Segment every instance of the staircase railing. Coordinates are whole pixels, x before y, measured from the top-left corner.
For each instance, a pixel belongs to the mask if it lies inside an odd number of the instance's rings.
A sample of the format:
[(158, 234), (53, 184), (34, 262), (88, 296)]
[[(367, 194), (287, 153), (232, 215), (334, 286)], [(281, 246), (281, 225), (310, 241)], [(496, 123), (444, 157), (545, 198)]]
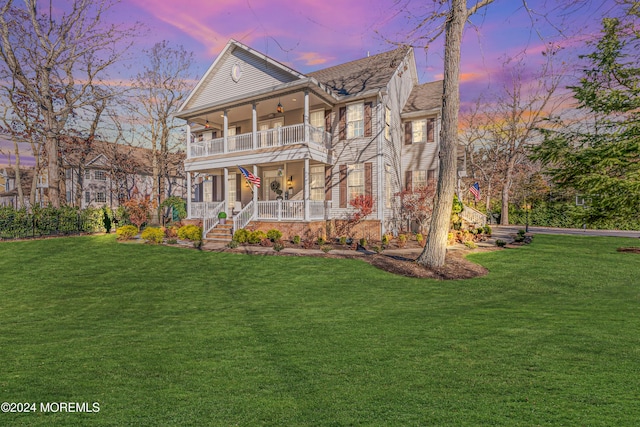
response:
[(254, 210), (254, 202), (250, 201), (238, 214), (234, 216), (233, 221), (233, 232), (239, 229), (245, 228), (248, 223), (254, 218), (255, 211)]
[(204, 240), (208, 232), (212, 230), (219, 222), (218, 214), (221, 212), (226, 210), (226, 201), (223, 201), (214, 206), (206, 205), (205, 211), (203, 217), (203, 232), (202, 236), (203, 240)]
[(463, 220), (467, 221), (467, 222), (475, 225), (476, 226), (482, 226), (486, 225), (486, 214), (479, 211), (466, 205), (464, 205), (463, 209), (460, 214)]

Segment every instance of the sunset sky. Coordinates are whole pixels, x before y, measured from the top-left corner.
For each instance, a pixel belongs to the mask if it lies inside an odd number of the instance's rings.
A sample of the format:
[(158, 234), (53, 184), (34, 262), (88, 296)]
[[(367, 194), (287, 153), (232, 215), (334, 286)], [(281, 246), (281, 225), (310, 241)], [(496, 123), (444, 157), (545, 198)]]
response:
[[(424, 7), (433, 7), (434, 1), (425, 0), (192, 0), (124, 0), (115, 6), (107, 18), (110, 23), (129, 24), (137, 21), (144, 24), (148, 31), (136, 44), (131, 66), (134, 71), (141, 50), (165, 39), (173, 45), (181, 45), (194, 53), (196, 63), (192, 74), (200, 78), (231, 37), (254, 48), (303, 73), (349, 61), (395, 48), (393, 42), (402, 43), (407, 41), (407, 35), (425, 12)], [(463, 41), (461, 75), (461, 94), (463, 101), (470, 102), (481, 93), (500, 85), (504, 60), (526, 54), (526, 62), (533, 68), (545, 58), (541, 54), (546, 42), (561, 47), (563, 58), (575, 58), (586, 40), (598, 34), (600, 21), (603, 16), (619, 13), (614, 0), (587, 0), (568, 10), (564, 8), (572, 0), (529, 0), (528, 5), (536, 13), (530, 14), (524, 9), (522, 0), (497, 0), (471, 19), (467, 25)], [(442, 36), (427, 49), (415, 49), (420, 83), (442, 79)], [(0, 164), (6, 163), (6, 155), (0, 153)], [(564, 34), (560, 37), (556, 28), (564, 28)], [(55, 8), (64, 3), (53, 1)], [(6, 146), (0, 147), (6, 153)]]

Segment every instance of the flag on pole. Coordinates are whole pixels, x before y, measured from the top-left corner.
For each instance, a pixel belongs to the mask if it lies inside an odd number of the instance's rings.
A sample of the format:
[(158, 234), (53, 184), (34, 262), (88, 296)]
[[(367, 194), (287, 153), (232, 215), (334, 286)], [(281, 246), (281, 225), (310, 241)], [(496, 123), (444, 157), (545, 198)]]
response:
[(469, 190), (474, 196), (476, 201), (479, 201), (481, 197), (480, 194), (480, 188), (478, 182), (475, 182), (469, 189)]
[(254, 185), (258, 188), (260, 188), (260, 185), (261, 181), (259, 177), (257, 177), (246, 169), (242, 167), (238, 166), (239, 169), (243, 175), (250, 183)]

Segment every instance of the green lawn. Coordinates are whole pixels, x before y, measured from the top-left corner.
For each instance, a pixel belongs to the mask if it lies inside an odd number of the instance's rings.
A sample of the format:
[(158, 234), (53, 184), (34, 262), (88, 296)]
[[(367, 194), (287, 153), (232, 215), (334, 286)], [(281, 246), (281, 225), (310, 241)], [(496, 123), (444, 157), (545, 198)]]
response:
[(469, 256), (492, 271), (488, 276), (472, 280), (443, 282), (396, 277), (356, 260), (252, 256), (116, 243), (113, 236), (63, 238), (39, 241), (0, 243), (0, 402), (99, 402), (99, 413), (0, 413), (0, 425), (68, 425), (321, 426), (502, 425), (633, 426), (640, 420), (640, 254), (616, 253), (617, 246), (640, 246), (638, 239), (540, 236), (528, 247)]

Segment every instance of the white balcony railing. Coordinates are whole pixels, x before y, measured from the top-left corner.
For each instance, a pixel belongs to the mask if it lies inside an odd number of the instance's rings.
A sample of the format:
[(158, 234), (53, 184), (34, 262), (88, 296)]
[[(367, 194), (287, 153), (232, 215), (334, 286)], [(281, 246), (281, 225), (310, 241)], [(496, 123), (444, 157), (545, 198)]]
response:
[(207, 211), (214, 211), (221, 202), (192, 202), (190, 207), (189, 218), (204, 218)]
[[(293, 144), (307, 143), (315, 145), (324, 149), (331, 149), (331, 134), (323, 130), (309, 125), (301, 124), (294, 125), (260, 131), (257, 132), (257, 148), (282, 147)], [(189, 152), (189, 158), (194, 158), (210, 156), (224, 153), (224, 138), (217, 138), (192, 143)], [(227, 137), (227, 152), (240, 152), (253, 150), (254, 146), (252, 133), (246, 133)], [(305, 126), (308, 130), (308, 142), (305, 133)]]
[(234, 215), (233, 222), (234, 226), (233, 227), (234, 232), (239, 229), (245, 228), (248, 223), (254, 218), (254, 201), (250, 201), (238, 214)]

